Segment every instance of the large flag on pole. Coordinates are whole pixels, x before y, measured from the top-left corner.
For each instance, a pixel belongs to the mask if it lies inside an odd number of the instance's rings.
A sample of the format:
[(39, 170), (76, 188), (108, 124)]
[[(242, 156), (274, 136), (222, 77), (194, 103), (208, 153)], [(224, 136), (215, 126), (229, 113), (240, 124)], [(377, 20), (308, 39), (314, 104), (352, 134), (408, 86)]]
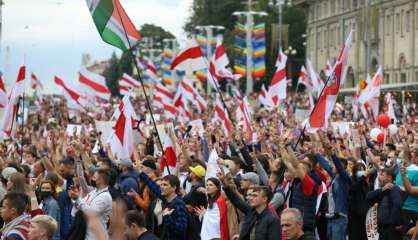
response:
[(120, 49), (125, 52), (137, 44), (141, 40), (141, 36), (125, 11), (118, 0), (86, 0), (89, 9), (92, 16), (97, 29), (102, 38), (105, 42), (114, 46)]
[(283, 53), (281, 49), (280, 50), (277, 58), (276, 65), (276, 71), (271, 82), (269, 89), (269, 93), (274, 103), (275, 107), (277, 107), (279, 102), (279, 100), (286, 99), (286, 91), (287, 85), (286, 68), (287, 56)]
[(77, 88), (69, 83), (56, 76), (54, 76), (54, 82), (63, 90), (63, 94), (66, 100), (67, 104), (67, 106), (71, 109), (83, 111), (85, 111), (85, 106), (87, 105), (87, 101), (85, 99), (85, 95), (84, 97), (81, 93), (77, 92)]
[(17, 107), (20, 95), (24, 92), (25, 84), (24, 86), (24, 81), (26, 77), (26, 68), (25, 66), (21, 66), (19, 70), (18, 76), (16, 81), (11, 91), (6, 109), (4, 115), (3, 114), (2, 130), (6, 135), (10, 137), (12, 132), (13, 125), (15, 121), (17, 111)]
[(380, 88), (382, 77), (382, 68), (381, 65), (375, 74), (372, 80), (363, 91), (360, 96), (359, 99), (359, 103), (363, 105), (367, 108), (370, 108), (370, 112), (372, 119), (372, 120), (376, 121), (379, 113), (379, 104), (380, 92)]
[(306, 129), (310, 132), (314, 132), (321, 128), (326, 127), (329, 117), (332, 112), (339, 93), (340, 89), (344, 82), (348, 67), (347, 60), (348, 62), (348, 52), (350, 48), (352, 41), (352, 31), (351, 31), (345, 42), (345, 43), (338, 59), (331, 72), (326, 85), (323, 90), (321, 95), (319, 97), (318, 101), (306, 123)]
[(31, 88), (36, 91), (37, 90), (41, 90), (43, 89), (43, 85), (42, 84), (34, 73), (32, 71), (31, 76)]
[(125, 95), (122, 102), (118, 108), (120, 111), (119, 117), (118, 115), (114, 128), (114, 132), (110, 139), (110, 144), (113, 154), (114, 152), (119, 159), (130, 159), (132, 160), (134, 148), (133, 131), (133, 127), (134, 119), (136, 119), (136, 115), (129, 99), (129, 95)]

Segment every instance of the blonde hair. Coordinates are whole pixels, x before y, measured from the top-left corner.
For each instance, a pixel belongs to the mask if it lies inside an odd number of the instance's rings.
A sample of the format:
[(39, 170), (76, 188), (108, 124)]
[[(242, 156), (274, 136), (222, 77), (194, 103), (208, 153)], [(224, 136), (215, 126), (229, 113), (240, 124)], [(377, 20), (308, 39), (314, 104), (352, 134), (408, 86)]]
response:
[(31, 222), (34, 223), (39, 224), (40, 227), (46, 230), (48, 237), (52, 237), (57, 229), (57, 223), (55, 219), (48, 215), (38, 215), (33, 218), (32, 218)]

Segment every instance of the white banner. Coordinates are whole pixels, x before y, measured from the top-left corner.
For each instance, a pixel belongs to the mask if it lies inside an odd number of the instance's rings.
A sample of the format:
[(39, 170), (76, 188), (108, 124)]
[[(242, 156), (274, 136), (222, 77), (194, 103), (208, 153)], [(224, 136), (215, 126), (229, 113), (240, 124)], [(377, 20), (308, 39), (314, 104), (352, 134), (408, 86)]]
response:
[(379, 239), (379, 235), (377, 225), (377, 211), (378, 205), (376, 204), (370, 208), (367, 213), (366, 218), (366, 229), (367, 239), (370, 240), (377, 240)]

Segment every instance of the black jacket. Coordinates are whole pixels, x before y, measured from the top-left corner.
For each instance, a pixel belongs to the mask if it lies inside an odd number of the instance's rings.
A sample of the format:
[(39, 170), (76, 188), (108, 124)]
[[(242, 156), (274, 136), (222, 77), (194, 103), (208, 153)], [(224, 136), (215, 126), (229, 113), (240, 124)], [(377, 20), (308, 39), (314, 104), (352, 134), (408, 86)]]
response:
[(378, 203), (378, 211), (377, 218), (379, 227), (394, 226), (398, 226), (402, 225), (401, 218), (401, 209), (402, 205), (401, 192), (399, 186), (395, 185), (393, 189), (382, 191), (382, 189), (378, 189), (373, 191), (370, 191), (367, 195), (367, 201), (371, 206), (376, 203)]
[(245, 217), (243, 218), (241, 224), (240, 229), (239, 240), (250, 240), (250, 235), (255, 224), (255, 239), (272, 240), (281, 239), (281, 228), (279, 220), (277, 216), (267, 207), (262, 213), (258, 214), (256, 210), (243, 200), (232, 190), (227, 187), (224, 190), (228, 198), (234, 206), (244, 213)]

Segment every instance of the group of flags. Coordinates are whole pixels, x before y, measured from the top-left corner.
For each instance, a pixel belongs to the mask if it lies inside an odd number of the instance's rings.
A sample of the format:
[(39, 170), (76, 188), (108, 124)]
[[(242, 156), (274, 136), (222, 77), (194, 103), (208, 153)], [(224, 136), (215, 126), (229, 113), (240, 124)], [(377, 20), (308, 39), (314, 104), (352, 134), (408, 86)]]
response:
[[(166, 49), (163, 54), (162, 73), (163, 81), (156, 81), (160, 75), (152, 60), (148, 61), (137, 59), (136, 63), (152, 81), (153, 92), (152, 97), (154, 106), (162, 108), (166, 116), (186, 122), (191, 118), (190, 106), (200, 113), (206, 111), (207, 103), (205, 99), (188, 79), (183, 77), (179, 82), (175, 92), (166, 87), (173, 84), (172, 71), (182, 71), (189, 69), (195, 71), (207, 69), (206, 76), (207, 80), (219, 94), (216, 98), (214, 118), (220, 123), (226, 136), (234, 129), (230, 114), (218, 86), (219, 82), (223, 79), (237, 79), (241, 75), (235, 75), (227, 69), (229, 62), (221, 39), (218, 38), (211, 59), (207, 59), (196, 41), (190, 41), (182, 51), (174, 58), (172, 52)], [(307, 59), (306, 68), (302, 67), (298, 83), (305, 85), (312, 102), (311, 114), (305, 123), (306, 130), (315, 131), (325, 127), (334, 108), (341, 87), (344, 82), (348, 67), (348, 53), (353, 38), (350, 32), (335, 64), (327, 64), (326, 81), (322, 81), (320, 77), (315, 71), (311, 63)], [(95, 24), (104, 41), (119, 48), (123, 51), (128, 51), (137, 45), (142, 38), (122, 7), (118, 0), (86, 0)], [(134, 149), (133, 132), (137, 125), (138, 119), (129, 97), (131, 92), (141, 87), (141, 83), (126, 73), (119, 80), (120, 91), (125, 97), (116, 109), (114, 115), (115, 123), (112, 135), (109, 140), (113, 151), (119, 159), (132, 158)], [(90, 71), (84, 67), (79, 70), (79, 78), (77, 83), (66, 81), (55, 75), (54, 82), (61, 88), (69, 107), (77, 110), (84, 111), (97, 101), (109, 101), (111, 95), (104, 77)], [(277, 109), (279, 103), (287, 98), (286, 56), (280, 48), (277, 59), (275, 72), (268, 90), (263, 84), (259, 97), (260, 103)], [(24, 90), (24, 82), (26, 75), (26, 69), (23, 65), (19, 70), (18, 77), (8, 97), (0, 77), (0, 107), (6, 108), (5, 115), (2, 125), (2, 131), (10, 136), (15, 120), (19, 98)], [(357, 91), (355, 95), (355, 101), (362, 110), (364, 115), (369, 113), (372, 119), (376, 119), (379, 109), (380, 86), (382, 78), (382, 71), (380, 67), (374, 77), (368, 81), (366, 87)], [(253, 43), (254, 77), (264, 76), (265, 70), (264, 62), (265, 48), (265, 25), (255, 26), (253, 33)], [(252, 126), (252, 110), (246, 97), (242, 97), (237, 89), (233, 90), (238, 105), (236, 119), (246, 131), (248, 138), (252, 138), (254, 133)], [(176, 165), (176, 156), (171, 138), (165, 137), (161, 169), (170, 169)], [(31, 87), (35, 90), (41, 90), (44, 86), (32, 72), (31, 79)], [(393, 99), (390, 95), (386, 97), (389, 115), (394, 116)], [(238, 51), (246, 51), (242, 44), (242, 40), (238, 34), (236, 38)], [(235, 71), (243, 75), (245, 71), (240, 70), (240, 61), (236, 61)], [(246, 29), (241, 25), (237, 25), (238, 33)], [(316, 104), (312, 103), (315, 97)]]

